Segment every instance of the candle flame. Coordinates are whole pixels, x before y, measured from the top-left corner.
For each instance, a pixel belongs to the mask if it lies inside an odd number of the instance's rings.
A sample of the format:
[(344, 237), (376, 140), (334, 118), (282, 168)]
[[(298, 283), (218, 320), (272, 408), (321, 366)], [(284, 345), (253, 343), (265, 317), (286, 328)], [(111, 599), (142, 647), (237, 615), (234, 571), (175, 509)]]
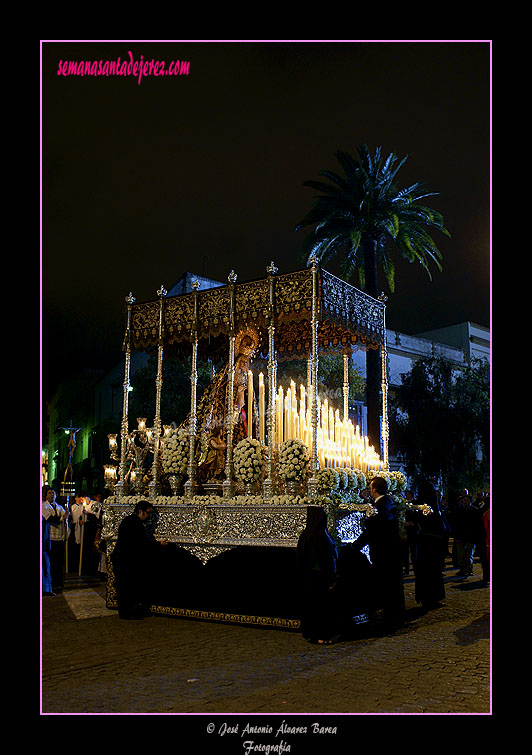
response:
[[(322, 403), (318, 395), (318, 407), (317, 450), (320, 467), (347, 468), (354, 468), (366, 471), (373, 469), (383, 468), (383, 463), (366, 436), (361, 435), (360, 427), (348, 419), (341, 419), (339, 410), (330, 405), (326, 397)], [(311, 417), (312, 393), (307, 396), (305, 386), (300, 384), (298, 393), (293, 379), (286, 390), (279, 386), (275, 400), (275, 408), (277, 443), (293, 438), (300, 439), (312, 452), (312, 432)]]

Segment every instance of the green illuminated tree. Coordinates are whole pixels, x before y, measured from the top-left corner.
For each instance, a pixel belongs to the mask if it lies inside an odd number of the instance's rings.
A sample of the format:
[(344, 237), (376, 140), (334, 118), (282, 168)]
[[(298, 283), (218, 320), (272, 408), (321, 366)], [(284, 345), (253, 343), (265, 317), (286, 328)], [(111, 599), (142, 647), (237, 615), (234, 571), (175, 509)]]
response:
[[(343, 150), (335, 153), (344, 175), (325, 170), (319, 173), (330, 182), (309, 180), (302, 184), (320, 192), (310, 210), (296, 228), (315, 226), (303, 245), (303, 254), (307, 262), (314, 253), (322, 265), (335, 258), (340, 260), (340, 274), (348, 282), (357, 274), (362, 290), (376, 298), (380, 295), (378, 268), (382, 269), (390, 291), (395, 291), (395, 268), (393, 254), (398, 254), (406, 260), (419, 263), (431, 278), (429, 264), (433, 264), (441, 271), (441, 254), (427, 230), (433, 228), (450, 237), (440, 213), (426, 206), (422, 201), (437, 193), (428, 191), (421, 181), (400, 189), (396, 183), (397, 174), (408, 158), (399, 159), (393, 152), (384, 159), (381, 147), (377, 147), (373, 156), (365, 144), (358, 148), (359, 161)], [(366, 399), (368, 414), (368, 435), (375, 448), (380, 448), (379, 397), (380, 373), (379, 351), (369, 350), (366, 361)]]

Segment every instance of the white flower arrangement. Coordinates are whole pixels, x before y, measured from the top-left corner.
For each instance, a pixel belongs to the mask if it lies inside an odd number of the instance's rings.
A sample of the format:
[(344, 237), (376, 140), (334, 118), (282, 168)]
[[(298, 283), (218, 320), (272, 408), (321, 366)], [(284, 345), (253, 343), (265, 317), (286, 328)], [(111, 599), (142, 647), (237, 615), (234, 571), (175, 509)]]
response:
[(300, 439), (290, 439), (282, 443), (279, 450), (279, 476), (285, 480), (302, 480), (306, 473), (309, 461), (309, 455), (307, 446)]
[(396, 484), (395, 478), (392, 477), (391, 473), (385, 471), (381, 471), (378, 475), (386, 481), (388, 489), (388, 493), (394, 493)]
[(384, 479), (387, 483), (388, 487), (388, 492), (393, 492), (395, 485), (395, 480), (393, 480), (390, 473), (384, 470), (368, 470), (365, 474), (368, 488), (372, 480), (376, 477), (380, 477)]
[(347, 475), (348, 480), (347, 485), (347, 492), (352, 493), (358, 489), (359, 489), (359, 480), (357, 470), (351, 469), (346, 469), (345, 471)]
[(189, 432), (184, 428), (180, 428), (173, 431), (171, 435), (165, 440), (161, 456), (161, 464), (164, 473), (168, 475), (185, 475), (187, 471), (189, 452)]
[(306, 499), (298, 495), (291, 495), (286, 494), (273, 496), (266, 501), (262, 496), (248, 496), (242, 495), (236, 496), (231, 499), (231, 504), (246, 506), (255, 505), (288, 506), (301, 505), (305, 504)]
[(380, 476), (380, 472), (378, 472), (375, 470), (368, 470), (365, 474), (366, 479), (367, 487), (369, 487), (374, 477), (379, 476)]
[(407, 484), (407, 478), (403, 473), (398, 471), (393, 472), (389, 473), (395, 480), (395, 489), (394, 487), (395, 492), (399, 494), (403, 493), (406, 488)]
[(251, 438), (244, 438), (235, 446), (233, 458), (235, 478), (246, 484), (252, 483), (258, 480), (262, 474), (263, 466), (263, 457), (261, 444), (259, 440)]
[(345, 473), (345, 489), (349, 495), (355, 490), (358, 484), (358, 477), (355, 475), (353, 475), (353, 470), (348, 468), (347, 468), (342, 471)]
[(119, 497), (115, 496), (111, 496), (105, 499), (102, 503), (102, 507), (105, 511), (106, 507), (111, 506), (118, 505), (122, 505), (134, 507), (138, 502), (142, 501), (147, 500), (147, 496), (139, 495), (128, 495)]
[(340, 491), (347, 491), (349, 487), (349, 476), (347, 470), (344, 468), (339, 468), (337, 469), (339, 480), (339, 485), (338, 487)]
[[(227, 505), (250, 506), (262, 505), (281, 506), (307, 506), (311, 500), (299, 495), (287, 495), (289, 494), (275, 495), (267, 500), (260, 494), (258, 495), (237, 495), (228, 499), (221, 496), (211, 495), (197, 496), (191, 499), (184, 496), (158, 496), (154, 502), (156, 506), (191, 505), (211, 506), (218, 505)], [(143, 501), (143, 497), (132, 497)], [(127, 497), (119, 500), (125, 501)]]
[(299, 495), (292, 495), (285, 494), (281, 495), (274, 496), (267, 502), (273, 505), (277, 505), (281, 506), (286, 505), (307, 505), (307, 499)]
[(369, 484), (367, 480), (366, 475), (362, 470), (358, 469), (355, 470), (358, 478), (358, 490), (364, 490), (368, 485)]
[(338, 490), (339, 486), (339, 476), (337, 470), (333, 468), (324, 468), (317, 471), (317, 478), (318, 482), (317, 487), (318, 492), (327, 495)]

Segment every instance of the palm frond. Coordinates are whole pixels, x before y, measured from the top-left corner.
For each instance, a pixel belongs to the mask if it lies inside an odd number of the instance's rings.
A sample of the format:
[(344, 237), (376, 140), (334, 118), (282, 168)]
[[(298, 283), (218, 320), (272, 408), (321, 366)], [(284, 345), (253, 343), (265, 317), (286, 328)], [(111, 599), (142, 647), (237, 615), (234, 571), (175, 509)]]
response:
[(361, 244), (362, 236), (360, 229), (350, 229), (351, 249), (351, 253), (354, 254), (359, 250)]
[(340, 262), (340, 275), (345, 281), (349, 282), (351, 278), (357, 270), (357, 265), (351, 260), (347, 256)]
[(310, 210), (295, 229), (312, 226), (313, 230), (302, 246), (308, 255), (315, 253), (322, 262), (336, 257), (340, 257), (342, 274), (350, 277), (358, 272), (362, 287), (365, 287), (366, 277), (364, 256), (361, 251), (363, 239), (374, 242), (378, 248), (377, 259), (391, 291), (395, 290), (395, 266), (392, 256), (393, 248), (408, 261), (420, 263), (432, 280), (429, 263), (441, 270), (442, 255), (426, 229), (434, 228), (450, 238), (450, 232), (445, 228), (442, 214), (422, 202), (426, 197), (437, 196), (438, 192), (429, 191), (423, 182), (415, 182), (404, 188), (398, 188), (395, 182), (399, 172), (408, 158), (408, 154), (400, 159), (394, 151), (383, 157), (382, 147), (377, 147), (372, 153), (365, 143), (358, 147), (358, 160), (345, 151), (337, 151), (335, 155), (343, 171), (344, 176), (330, 170), (322, 170), (319, 175), (326, 180), (306, 181), (304, 185), (319, 192)]
[(385, 276), (390, 292), (393, 293), (395, 292), (395, 266), (393, 261), (389, 254), (384, 250), (382, 250), (380, 255), (380, 260)]
[(307, 187), (312, 188), (325, 194), (330, 194), (340, 196), (343, 190), (343, 187), (336, 187), (321, 181), (316, 181), (311, 180), (303, 182), (303, 186)]
[(407, 154), (399, 161), (398, 166), (397, 164), (392, 172), (391, 167), (390, 165), (390, 181), (393, 183), (397, 174), (402, 167), (406, 162), (409, 156)]
[(389, 235), (394, 239), (395, 239), (399, 231), (400, 224), (398, 215), (395, 213), (390, 213), (387, 217), (383, 219), (383, 226)]
[(348, 153), (344, 151), (338, 151), (334, 154), (343, 169), (346, 176), (351, 177), (356, 174), (359, 167), (359, 163)]
[(403, 201), (408, 204), (413, 203), (431, 196), (439, 196), (439, 192), (429, 191), (426, 188), (424, 182), (418, 182), (408, 187), (402, 189), (398, 191), (394, 201)]

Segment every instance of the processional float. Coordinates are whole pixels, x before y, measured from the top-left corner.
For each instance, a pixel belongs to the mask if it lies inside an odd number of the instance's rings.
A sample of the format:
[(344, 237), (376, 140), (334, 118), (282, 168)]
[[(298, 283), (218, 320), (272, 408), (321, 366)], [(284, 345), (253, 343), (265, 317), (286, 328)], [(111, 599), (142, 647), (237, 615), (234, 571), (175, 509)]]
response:
[[(320, 470), (327, 467), (388, 469), (388, 444), (385, 299), (375, 299), (321, 268), (314, 257), (308, 268), (280, 275), (273, 262), (268, 266), (266, 278), (238, 283), (234, 270), (228, 277), (228, 284), (200, 291), (198, 281), (192, 281), (192, 292), (170, 297), (162, 285), (155, 300), (138, 304), (131, 293), (126, 299), (126, 325), (123, 346), (125, 357), (120, 453), (115, 435), (109, 437), (112, 456), (119, 466), (105, 466), (106, 483), (112, 494), (104, 503), (103, 537), (108, 542), (108, 555), (113, 549), (120, 520), (132, 511), (135, 500), (150, 497), (157, 511), (155, 536), (168, 539), (205, 562), (238, 545), (295, 547), (306, 520), (307, 504), (324, 505), (319, 486)], [(161, 424), (161, 405), (163, 356), (167, 351), (191, 355), (191, 401), (189, 414), (181, 430), (187, 437), (187, 474), (182, 494), (162, 495), (161, 456), (173, 428)], [(226, 406), (223, 428), (225, 447), (224, 477), (211, 485), (198, 482), (198, 450), (204, 428), (204, 414), (198, 416), (198, 358), (222, 358), (225, 353), (227, 362), (223, 382)], [(348, 418), (348, 360), (353, 349), (380, 349), (382, 369), (382, 459), (354, 429)], [(260, 444), (264, 471), (252, 490), (235, 479), (235, 385), (242, 382), (242, 366), (238, 360), (246, 337), (249, 353), (267, 360), (267, 380), (262, 373), (258, 377), (258, 396), (253, 394), (250, 375), (242, 414), (249, 419), (246, 434)], [(128, 413), (131, 359), (133, 351), (149, 351), (157, 355), (154, 426), (148, 429), (141, 418), (137, 430), (130, 431)], [(317, 391), (319, 354), (340, 353), (344, 357), (343, 415), (321, 402)], [(308, 475), (296, 490), (278, 477), (279, 450), (283, 441), (298, 437), (308, 449)], [(294, 404), (295, 386), (284, 389), (276, 384), (278, 363), (295, 359), (307, 359), (307, 386), (301, 386), (300, 402)], [(148, 449), (153, 459), (147, 488), (142, 489), (143, 466)], [(325, 446), (331, 441), (331, 423), (335, 428), (340, 453)], [(199, 401), (200, 414), (206, 407)]]

